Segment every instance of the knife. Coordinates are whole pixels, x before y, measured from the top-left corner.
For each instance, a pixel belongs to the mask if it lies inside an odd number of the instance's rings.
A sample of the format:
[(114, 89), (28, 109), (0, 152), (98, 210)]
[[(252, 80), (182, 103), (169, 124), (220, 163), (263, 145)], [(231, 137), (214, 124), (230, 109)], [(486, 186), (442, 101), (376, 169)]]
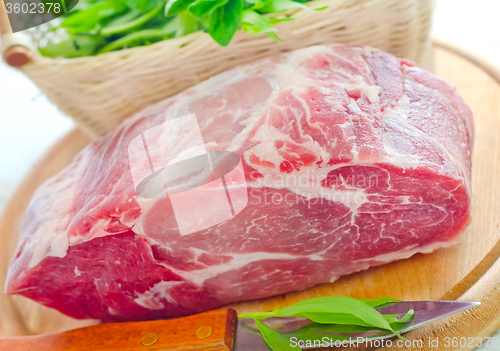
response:
[[(80, 350), (103, 351), (169, 351), (178, 350), (225, 351), (268, 351), (252, 319), (237, 320), (237, 313), (231, 309), (218, 309), (195, 315), (176, 319), (151, 321), (101, 324), (60, 333), (0, 339), (0, 351), (7, 351), (73, 351)], [(479, 302), (459, 301), (405, 301), (376, 309), (383, 314), (393, 314), (402, 317), (412, 308), (415, 312), (415, 319), (399, 330), (400, 334), (478, 306)], [(293, 331), (310, 322), (302, 318), (288, 317), (286, 318), (270, 318), (263, 321), (271, 327), (279, 326), (278, 331), (293, 335)], [(347, 335), (355, 339), (359, 338), (380, 339), (393, 337), (395, 334), (373, 331)]]

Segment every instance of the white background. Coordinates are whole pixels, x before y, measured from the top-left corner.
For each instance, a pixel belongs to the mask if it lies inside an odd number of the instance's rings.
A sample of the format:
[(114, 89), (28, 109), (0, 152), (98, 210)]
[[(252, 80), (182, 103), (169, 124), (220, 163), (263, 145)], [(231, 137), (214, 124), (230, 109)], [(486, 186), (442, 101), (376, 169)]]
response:
[[(54, 143), (74, 127), (74, 123), (68, 118), (61, 115), (56, 108), (41, 95), (36, 87), (20, 73), (0, 62), (0, 213), (17, 186), (32, 166), (47, 150)], [(437, 0), (437, 5), (433, 32), (435, 37), (455, 44), (478, 54), (500, 67), (500, 0)], [(497, 343), (500, 344), (500, 333), (496, 333)], [(486, 349), (495, 350), (491, 347)], [(495, 349), (500, 350), (500, 346)]]

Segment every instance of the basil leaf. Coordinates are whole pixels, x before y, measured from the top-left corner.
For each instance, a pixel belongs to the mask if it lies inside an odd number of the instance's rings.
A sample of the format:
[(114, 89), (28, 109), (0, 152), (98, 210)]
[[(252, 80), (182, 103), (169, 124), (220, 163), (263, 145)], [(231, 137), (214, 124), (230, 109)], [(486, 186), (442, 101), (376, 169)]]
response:
[(94, 54), (99, 46), (103, 45), (106, 41), (102, 38), (97, 36), (83, 35), (74, 35), (68, 39), (57, 44), (49, 43), (43, 48), (39, 48), (40, 53), (45, 56), (54, 58), (61, 57), (73, 58), (77, 57), (90, 56)]
[(237, 30), (241, 21), (243, 9), (243, 0), (229, 0), (226, 4), (215, 9), (210, 16), (209, 33), (214, 40), (222, 46), (227, 46)]
[(320, 323), (345, 324), (353, 324), (362, 326), (373, 327), (384, 330), (392, 331), (391, 327), (381, 314), (374, 308), (359, 300), (350, 297), (342, 296), (326, 296), (302, 301), (290, 306), (284, 308), (278, 311), (277, 315), (282, 317), (291, 316), (302, 317), (310, 319), (315, 322)]
[(128, 10), (127, 6), (122, 2), (118, 0), (109, 0), (86, 10), (77, 12), (69, 16), (61, 23), (60, 27), (71, 29), (67, 33), (84, 32), (89, 31), (96, 28), (99, 23), (104, 19), (124, 13)]
[(265, 32), (276, 32), (277, 30), (271, 26), (267, 18), (263, 16), (252, 10), (246, 10), (243, 12), (242, 21), (241, 19), (243, 29), (250, 34), (255, 34)]
[(286, 21), (291, 21), (295, 19), (291, 17), (285, 17), (283, 18), (270, 18), (268, 19), (270, 24), (275, 24), (280, 23)]
[(123, 24), (114, 26), (109, 26), (101, 30), (101, 34), (106, 36), (130, 31), (136, 28), (141, 26), (150, 20), (162, 11), (163, 5), (161, 2), (160, 5), (150, 11), (135, 19)]
[[(391, 297), (360, 300), (344, 296), (325, 296), (301, 301), (282, 309), (278, 307), (273, 312), (259, 312), (240, 314), (238, 319), (249, 318), (254, 319), (265, 342), (271, 350), (285, 350), (279, 341), (290, 340), (293, 336), (297, 340), (312, 342), (317, 341), (322, 342), (324, 337), (336, 341), (349, 340), (349, 334), (378, 330), (383, 332), (372, 336), (376, 338), (382, 336), (389, 336), (395, 334), (398, 338), (405, 340), (398, 332), (406, 330), (412, 325), (415, 318), (414, 311), (410, 310), (401, 318), (396, 315), (384, 315), (378, 312), (373, 306), (382, 306), (401, 301)], [(310, 323), (294, 331), (281, 334), (259, 321), (271, 317), (298, 317), (311, 319)], [(252, 14), (246, 14), (241, 21), (257, 18)], [(258, 332), (254, 328), (247, 327), (254, 332)], [(411, 318), (411, 323), (406, 322)]]
[(371, 327), (365, 327), (356, 325), (342, 324), (323, 324), (312, 322), (292, 332), (286, 333), (286, 335), (291, 334), (295, 335), (297, 333), (310, 333), (314, 334), (325, 333), (358, 333), (367, 331), (371, 331), (375, 330)]
[(413, 309), (411, 309), (399, 320), (398, 321), (399, 323), (403, 323), (407, 322), (410, 318), (413, 318), (414, 314), (415, 314)]
[(273, 329), (257, 319), (254, 319), (265, 342), (268, 347), (273, 351), (292, 351), (297, 350), (302, 351), (298, 346), (291, 346), (290, 339), (283, 335), (277, 332)]
[(106, 27), (112, 27), (125, 24), (136, 19), (137, 18), (142, 15), (142, 12), (141, 12), (137, 10), (132, 10), (130, 11), (125, 13), (117, 17), (111, 19), (111, 20), (106, 23)]
[(384, 307), (392, 304), (398, 302), (399, 302), (403, 301), (392, 297), (379, 297), (381, 298), (367, 299), (360, 299), (360, 301), (362, 301), (372, 307)]
[(389, 324), (400, 323), (404, 323), (414, 316), (414, 311), (415, 310), (411, 309), (401, 318), (399, 318), (398, 315), (389, 315), (383, 314), (383, 316)]
[(263, 320), (262, 319), (270, 318), (276, 316), (276, 308), (275, 311), (271, 312), (250, 312), (246, 313), (238, 314), (238, 319), (255, 318)]
[(378, 319), (375, 315), (370, 314), (371, 312), (366, 313), (362, 316), (357, 316), (354, 314), (361, 314), (361, 311), (357, 310), (351, 314), (347, 313), (329, 312), (331, 313), (311, 312), (307, 312), (300, 314), (300, 317), (308, 318), (312, 321), (322, 324), (341, 324), (362, 326), (380, 330), (389, 331), (393, 331), (390, 325), (381, 314)]
[(260, 10), (263, 12), (268, 13), (281, 12), (292, 9), (299, 8), (306, 9), (310, 9), (309, 7), (302, 4), (298, 2), (290, 0), (271, 0)]
[(127, 5), (132, 9), (136, 9), (142, 12), (147, 12), (159, 5), (163, 3), (163, 1), (155, 0), (126, 0)]
[(194, 32), (198, 30), (199, 29), (198, 22), (197, 18), (193, 16), (190, 12), (186, 11), (184, 11), (178, 16), (179, 18), (179, 25), (175, 36), (177, 37), (181, 37)]
[(208, 14), (213, 10), (221, 6), (225, 5), (228, 1), (229, 0), (199, 0), (189, 6), (188, 9), (192, 14), (198, 17), (200, 17), (204, 16)]
[[(54, 57), (70, 57), (87, 56), (136, 46), (149, 45), (157, 41), (185, 35), (201, 29), (209, 33), (216, 42), (223, 46), (228, 45), (240, 25), (247, 34), (264, 33), (276, 41), (280, 41), (276, 29), (271, 26), (282, 21), (292, 20), (292, 17), (278, 18), (269, 18), (261, 15), (265, 13), (277, 12), (292, 8), (310, 8), (300, 4), (312, 0), (149, 0), (80, 0), (70, 12), (63, 16), (61, 25), (50, 30), (55, 31), (59, 28), (64, 28), (66, 33), (72, 36), (80, 36), (57, 44), (50, 44), (39, 51), (44, 55)], [(243, 23), (243, 10), (250, 10), (251, 14), (245, 16)], [(165, 29), (168, 23), (169, 29)]]
[(402, 331), (410, 327), (414, 323), (415, 317), (414, 313), (410, 316), (411, 320), (412, 321), (408, 322), (405, 320), (404, 319), (406, 316), (401, 319), (402, 320), (404, 320), (404, 322), (399, 322), (391, 323), (391, 327), (392, 327), (394, 332), (397, 332)]
[(248, 9), (243, 12), (242, 20), (242, 28), (246, 33), (251, 34), (265, 33), (269, 37), (277, 42), (282, 41), (276, 33), (277, 29), (272, 27), (271, 24), (279, 23), (280, 22), (290, 20), (290, 18), (276, 19), (271, 19), (264, 16), (251, 9)]
[(155, 42), (162, 39), (166, 39), (168, 37), (163, 30), (155, 29), (147, 29), (133, 32), (114, 41), (101, 48), (96, 54), (101, 54), (112, 51), (120, 49), (134, 47), (142, 44)]
[[(254, 2), (250, 2), (255, 5), (251, 8), (256, 9), (261, 9), (265, 7), (271, 0), (254, 0)], [(248, 0), (247, 1), (248, 3)]]
[(251, 34), (265, 33), (269, 37), (277, 42), (281, 41), (276, 32), (278, 30), (272, 27), (269, 19), (263, 16), (252, 10), (246, 10), (243, 12), (242, 23), (242, 28), (246, 33)]
[(383, 315), (384, 319), (386, 319), (386, 320), (389, 324), (396, 323), (399, 321), (398, 316), (396, 315)]
[(75, 13), (76, 12), (82, 11), (95, 6), (99, 4), (108, 1), (106, 0), (100, 0), (98, 1), (93, 1), (95, 2), (87, 1), (79, 1), (75, 6), (67, 15), (70, 15)]
[(187, 9), (189, 5), (196, 1), (197, 0), (169, 0), (166, 6), (165, 12), (168, 16), (177, 14)]

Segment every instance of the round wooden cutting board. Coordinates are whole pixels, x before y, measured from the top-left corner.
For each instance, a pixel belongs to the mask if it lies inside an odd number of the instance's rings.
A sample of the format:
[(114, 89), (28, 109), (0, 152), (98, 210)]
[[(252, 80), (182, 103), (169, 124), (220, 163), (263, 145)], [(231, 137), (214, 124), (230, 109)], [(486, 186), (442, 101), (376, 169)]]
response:
[[(472, 223), (461, 236), (460, 243), (447, 249), (442, 249), (429, 254), (418, 254), (408, 259), (395, 262), (344, 277), (333, 283), (321, 285), (299, 292), (232, 305), (238, 312), (258, 310), (272, 310), (278, 305), (282, 307), (306, 298), (327, 295), (348, 295), (360, 298), (391, 296), (406, 300), (464, 299), (481, 301), (482, 305), (459, 315), (407, 334), (407, 338), (433, 339), (439, 336), (482, 337), (488, 336), (500, 327), (500, 261), (496, 261), (500, 253), (500, 75), (494, 69), (467, 55), (438, 43), (433, 52), (435, 73), (455, 87), (472, 109), (475, 119), (475, 140), (473, 156), (473, 202)], [(49, 177), (55, 174), (68, 165), (76, 153), (89, 143), (89, 139), (76, 129), (59, 142), (35, 167), (19, 188), (0, 219), (0, 285), (3, 285), (10, 260), (17, 244), (20, 222), (26, 207), (35, 189)], [(76, 321), (24, 298), (16, 296), (6, 296), (0, 293), (0, 336), (22, 335), (55, 332), (95, 323), (95, 321)], [(424, 342), (424, 350), (433, 349)]]

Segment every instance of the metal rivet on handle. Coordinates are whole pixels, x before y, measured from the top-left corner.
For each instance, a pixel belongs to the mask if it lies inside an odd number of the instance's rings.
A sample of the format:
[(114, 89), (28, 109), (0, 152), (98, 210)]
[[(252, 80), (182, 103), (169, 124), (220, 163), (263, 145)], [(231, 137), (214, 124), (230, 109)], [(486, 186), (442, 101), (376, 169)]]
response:
[(213, 330), (211, 326), (205, 325), (204, 326), (200, 326), (195, 333), (197, 338), (201, 339), (209, 337), (212, 334)]
[(158, 341), (158, 335), (155, 333), (147, 333), (149, 334), (145, 334), (142, 338), (141, 341), (144, 346), (150, 346), (154, 344)]

